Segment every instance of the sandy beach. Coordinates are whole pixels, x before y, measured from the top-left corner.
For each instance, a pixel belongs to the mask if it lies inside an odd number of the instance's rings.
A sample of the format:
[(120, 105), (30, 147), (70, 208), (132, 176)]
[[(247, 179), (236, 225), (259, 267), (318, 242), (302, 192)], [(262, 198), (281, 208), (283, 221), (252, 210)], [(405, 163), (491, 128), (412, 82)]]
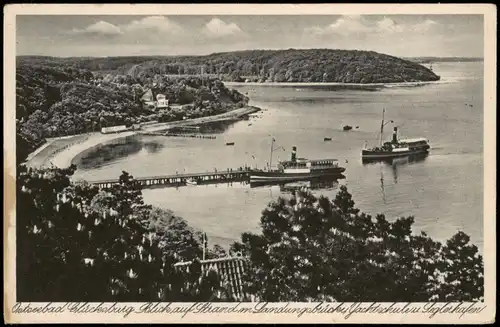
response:
[(103, 143), (137, 134), (142, 131), (149, 132), (153, 132), (165, 130), (174, 127), (185, 126), (225, 120), (230, 119), (239, 119), (246, 115), (259, 111), (259, 108), (250, 106), (237, 109), (219, 115), (166, 123), (160, 123), (144, 126), (140, 131), (130, 131), (113, 134), (103, 134), (99, 132), (49, 139), (46, 143), (32, 153), (26, 163), (26, 166), (34, 168), (41, 168), (49, 166), (54, 166), (60, 168), (65, 168), (70, 166), (73, 159), (82, 152)]

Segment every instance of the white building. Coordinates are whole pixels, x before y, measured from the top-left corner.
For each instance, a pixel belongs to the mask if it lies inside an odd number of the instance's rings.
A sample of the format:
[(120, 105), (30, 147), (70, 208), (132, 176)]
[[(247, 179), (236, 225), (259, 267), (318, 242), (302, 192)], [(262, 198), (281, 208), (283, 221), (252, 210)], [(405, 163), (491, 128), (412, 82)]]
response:
[(169, 102), (167, 98), (166, 100), (166, 96), (162, 94), (158, 94), (156, 98), (157, 98), (156, 107), (158, 109), (168, 108)]

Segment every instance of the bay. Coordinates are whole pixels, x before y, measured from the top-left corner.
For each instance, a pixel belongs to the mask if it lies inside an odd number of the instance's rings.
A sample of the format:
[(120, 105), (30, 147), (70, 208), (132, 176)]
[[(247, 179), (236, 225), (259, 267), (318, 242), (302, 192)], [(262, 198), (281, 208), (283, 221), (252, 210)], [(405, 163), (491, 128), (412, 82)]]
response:
[[(433, 70), (442, 77), (441, 82), (409, 87), (382, 87), (375, 89), (349, 89), (327, 86), (236, 85), (232, 87), (249, 96), (252, 104), (263, 109), (256, 117), (230, 124), (214, 124), (205, 132), (216, 136), (215, 140), (166, 137), (136, 136), (114, 141), (81, 154), (73, 161), (79, 166), (74, 178), (90, 180), (117, 178), (123, 170), (137, 177), (188, 172), (201, 172), (248, 166), (264, 168), (270, 160), (271, 137), (286, 150), (276, 150), (273, 155), (273, 164), (289, 158), (291, 147), (297, 146), (298, 157), (315, 158), (337, 158), (346, 169), (345, 178), (335, 183), (315, 189), (314, 193), (334, 197), (340, 184), (346, 185), (358, 208), (370, 214), (384, 213), (389, 220), (411, 215), (415, 217), (414, 232), (425, 231), (432, 237), (443, 241), (460, 230), (466, 232), (481, 250), (483, 241), (483, 62), (468, 62), (464, 63), (434, 63)], [(252, 187), (242, 184), (219, 184), (172, 188), (145, 189), (143, 193), (146, 203), (170, 209), (186, 219), (191, 226), (205, 230), (211, 241), (226, 247), (244, 232), (258, 232), (261, 212), (269, 202), (280, 196), (288, 196), (288, 192), (278, 186)], [(382, 108), (386, 108), (386, 119), (399, 126), (402, 137), (426, 137), (431, 143), (431, 154), (423, 160), (412, 162), (401, 161), (391, 164), (382, 163), (362, 165), (360, 153), (365, 142), (377, 144)], [(384, 138), (389, 140), (393, 124), (387, 124)], [(342, 131), (344, 124), (355, 127), (350, 131)], [(225, 146), (226, 142), (235, 142), (234, 146)], [(325, 142), (324, 137), (331, 137), (333, 141)]]

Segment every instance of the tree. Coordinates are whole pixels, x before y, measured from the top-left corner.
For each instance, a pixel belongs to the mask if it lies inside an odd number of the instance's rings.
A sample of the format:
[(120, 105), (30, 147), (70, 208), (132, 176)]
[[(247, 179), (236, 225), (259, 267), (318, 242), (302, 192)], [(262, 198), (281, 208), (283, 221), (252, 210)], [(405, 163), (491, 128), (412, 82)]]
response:
[[(437, 297), (440, 301), (469, 301), (478, 297), (478, 294), (483, 294), (484, 290), (484, 267), (482, 258), (479, 254), (477, 246), (469, 243), (470, 237), (463, 232), (459, 232), (446, 242), (442, 252), (442, 264), (440, 278), (444, 278), (444, 282), (439, 285), (439, 293)], [(480, 295), (479, 299), (484, 299)]]
[(188, 261), (201, 257), (202, 251), (200, 240), (200, 235), (192, 228), (180, 217), (174, 215), (171, 211), (158, 208), (153, 208), (149, 215), (149, 229), (156, 232), (160, 241), (159, 246), (164, 253), (173, 256), (177, 256), (179, 260)]
[(223, 258), (227, 256), (228, 256), (228, 254), (224, 248), (217, 244), (214, 244), (212, 248), (210, 249), (211, 248), (206, 249), (208, 250), (206, 256), (207, 259), (212, 259)]
[(243, 81), (242, 77), (241, 76), (241, 72), (238, 70), (234, 70), (236, 71), (231, 72), (230, 76), (230, 80), (235, 82), (239, 82)]
[(217, 274), (195, 270), (188, 272), (179, 271), (173, 267), (179, 259), (175, 258), (175, 245), (179, 245), (175, 238), (171, 239), (164, 237), (176, 235), (169, 225), (163, 233), (156, 233), (150, 224), (156, 220), (150, 217), (151, 207), (144, 204), (138, 183), (125, 171), (120, 177), (120, 183), (107, 190), (101, 190), (85, 183), (71, 183), (69, 179), (75, 169), (75, 165), (63, 170), (57, 169), (33, 170), (18, 166), (17, 187), (17, 299), (23, 301), (156, 301), (165, 299), (191, 301), (219, 298), (223, 293)]
[(381, 214), (374, 218), (358, 210), (351, 196), (343, 185), (333, 202), (324, 196), (317, 197), (306, 191), (300, 191), (289, 199), (281, 198), (271, 204), (263, 211), (261, 219), (262, 234), (243, 233), (241, 241), (231, 245), (231, 253), (239, 252), (248, 258), (250, 268), (245, 270), (245, 290), (262, 301), (336, 301), (359, 302), (380, 301), (384, 302), (445, 300), (450, 299), (465, 301), (479, 300), (483, 296), (482, 258), (477, 251), (477, 247), (468, 244), (469, 239), (462, 233), (456, 234), (445, 246), (424, 234), (412, 235), (413, 217), (400, 218), (391, 223)]

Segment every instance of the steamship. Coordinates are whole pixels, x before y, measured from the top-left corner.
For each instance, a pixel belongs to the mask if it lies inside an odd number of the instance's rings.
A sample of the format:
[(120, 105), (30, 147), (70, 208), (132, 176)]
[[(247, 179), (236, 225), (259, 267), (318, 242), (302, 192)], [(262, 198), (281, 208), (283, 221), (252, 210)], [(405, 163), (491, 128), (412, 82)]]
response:
[[(346, 168), (340, 167), (337, 159), (325, 159), (311, 160), (304, 158), (296, 158), (296, 148), (294, 145), (292, 148), (291, 160), (285, 161), (280, 161), (278, 164), (278, 169), (260, 170), (252, 170), (250, 174), (250, 183), (281, 181), (292, 181), (305, 180), (317, 177), (326, 176), (337, 176), (341, 177)], [(275, 139), (274, 138), (271, 148), (271, 158)], [(271, 159), (270, 164), (271, 165), (272, 159)]]
[(428, 153), (430, 148), (429, 141), (425, 138), (421, 137), (417, 138), (399, 139), (398, 136), (398, 127), (394, 127), (392, 141), (387, 141), (382, 144), (383, 133), (383, 129), (386, 124), (393, 121), (384, 122), (385, 109), (384, 108), (381, 126), (380, 137), (380, 146), (368, 149), (365, 142), (365, 147), (362, 151), (362, 160), (364, 161), (388, 159), (409, 156), (419, 155)]

